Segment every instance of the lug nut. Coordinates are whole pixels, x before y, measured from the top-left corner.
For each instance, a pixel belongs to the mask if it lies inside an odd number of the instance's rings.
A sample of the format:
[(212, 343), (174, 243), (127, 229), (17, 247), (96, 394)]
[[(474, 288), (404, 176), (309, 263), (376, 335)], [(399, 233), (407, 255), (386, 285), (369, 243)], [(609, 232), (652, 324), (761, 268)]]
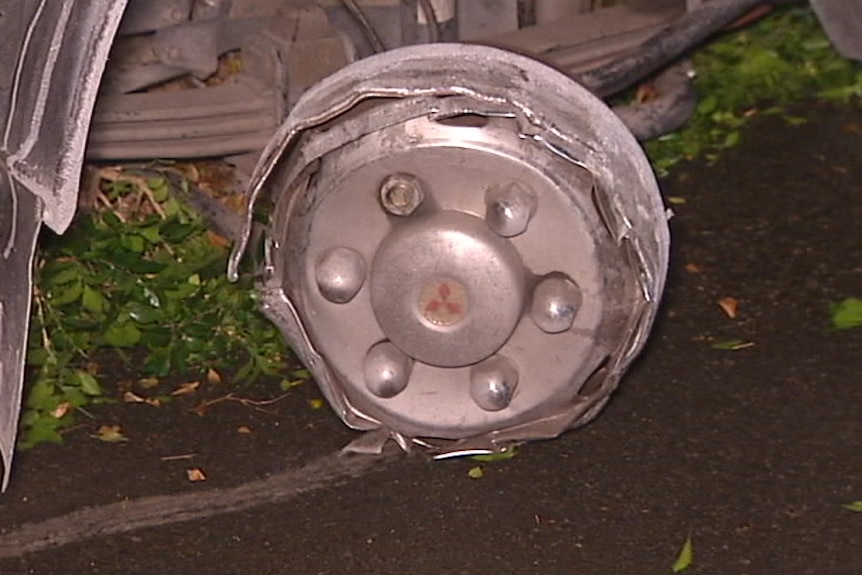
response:
[(502, 237), (513, 237), (525, 232), (536, 208), (536, 196), (523, 183), (516, 181), (511, 181), (492, 186), (486, 192), (485, 198), (486, 206), (486, 213), (485, 220), (490, 229)]
[(391, 398), (402, 392), (407, 386), (412, 369), (413, 360), (391, 342), (385, 341), (374, 345), (368, 352), (364, 361), (363, 372), (366, 386), (370, 392), (381, 398)]
[(580, 291), (573, 281), (562, 274), (555, 274), (545, 277), (535, 288), (532, 295), (531, 316), (536, 325), (542, 330), (551, 334), (563, 332), (569, 329), (573, 323), (582, 299)]
[(331, 302), (341, 304), (348, 303), (363, 286), (366, 276), (366, 265), (361, 255), (354, 250), (344, 247), (335, 247), (326, 251), (317, 261), (315, 272), (315, 279), (322, 296)]
[(409, 216), (424, 202), (424, 192), (418, 178), (409, 174), (399, 173), (388, 176), (381, 185), (379, 193), (380, 201), (384, 209), (391, 214), (399, 216)]
[(498, 411), (508, 406), (511, 401), (518, 382), (518, 371), (512, 362), (506, 357), (495, 355), (472, 368), (470, 376), (470, 394), (474, 402), (482, 409), (488, 411)]

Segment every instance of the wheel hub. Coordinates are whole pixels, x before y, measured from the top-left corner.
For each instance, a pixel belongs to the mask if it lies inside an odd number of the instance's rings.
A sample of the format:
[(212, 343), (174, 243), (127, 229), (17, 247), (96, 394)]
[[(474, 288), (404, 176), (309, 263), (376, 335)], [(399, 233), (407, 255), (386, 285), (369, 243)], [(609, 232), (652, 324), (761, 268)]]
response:
[(387, 338), (416, 360), (439, 367), (453, 367), (469, 365), (489, 356), (500, 348), (513, 332), (524, 306), (525, 296), (524, 270), (518, 252), (508, 241), (492, 233), (481, 219), (457, 211), (446, 211), (417, 221), (399, 225), (382, 241), (373, 261), (370, 287), (372, 308), (379, 324)]

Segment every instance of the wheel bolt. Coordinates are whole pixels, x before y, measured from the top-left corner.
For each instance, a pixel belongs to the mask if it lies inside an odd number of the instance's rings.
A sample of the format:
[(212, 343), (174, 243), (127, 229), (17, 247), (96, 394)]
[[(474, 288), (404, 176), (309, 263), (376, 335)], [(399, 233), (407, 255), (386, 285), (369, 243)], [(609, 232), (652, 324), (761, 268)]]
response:
[(487, 224), (494, 232), (503, 237), (513, 237), (525, 232), (536, 208), (536, 197), (525, 185), (517, 181), (511, 181), (492, 186), (487, 190), (485, 195), (486, 211), (485, 219)]
[(508, 406), (511, 401), (518, 382), (518, 371), (512, 362), (506, 357), (496, 355), (474, 366), (471, 370), (470, 394), (474, 402), (482, 409), (488, 411), (498, 411)]
[(582, 297), (579, 289), (569, 278), (561, 274), (552, 274), (543, 279), (535, 288), (532, 295), (531, 314), (532, 319), (539, 328), (547, 333), (558, 333), (566, 331), (572, 326), (575, 317), (580, 306)]
[(385, 341), (374, 345), (368, 352), (364, 361), (363, 372), (366, 386), (370, 392), (381, 398), (391, 398), (402, 392), (407, 386), (412, 369), (413, 360), (391, 342)]
[(414, 175), (399, 173), (388, 176), (381, 185), (379, 192), (380, 201), (384, 209), (391, 214), (399, 216), (409, 216), (423, 203), (425, 195), (420, 182)]
[(344, 247), (335, 247), (328, 250), (318, 259), (315, 271), (315, 279), (322, 296), (331, 302), (341, 304), (349, 302), (361, 288), (366, 278), (366, 265), (361, 255), (354, 250)]

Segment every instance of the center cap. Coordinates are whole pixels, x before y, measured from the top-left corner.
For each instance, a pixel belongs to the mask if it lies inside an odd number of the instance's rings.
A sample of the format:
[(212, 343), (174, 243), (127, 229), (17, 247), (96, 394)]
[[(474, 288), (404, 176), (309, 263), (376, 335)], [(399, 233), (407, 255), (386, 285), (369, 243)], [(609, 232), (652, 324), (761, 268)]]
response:
[(520, 256), (509, 241), (492, 232), (481, 218), (455, 211), (445, 211), (433, 216), (401, 223), (382, 241), (371, 266), (370, 282), (372, 307), (379, 324), (389, 340), (416, 360), (442, 367), (464, 366), (477, 362), (493, 354), (507, 341), (521, 316), (526, 296), (524, 272)]
[(443, 327), (453, 325), (463, 320), (469, 311), (466, 290), (462, 283), (448, 278), (440, 278), (429, 281), (420, 291), (418, 304), (422, 315), (427, 321), (434, 325)]

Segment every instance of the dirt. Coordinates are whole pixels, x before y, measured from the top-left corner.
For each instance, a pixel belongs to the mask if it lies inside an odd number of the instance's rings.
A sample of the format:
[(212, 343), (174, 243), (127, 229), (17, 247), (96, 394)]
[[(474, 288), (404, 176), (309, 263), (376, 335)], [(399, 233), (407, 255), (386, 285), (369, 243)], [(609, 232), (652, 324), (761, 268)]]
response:
[[(694, 560), (689, 573), (855, 575), (862, 572), (862, 515), (843, 506), (862, 497), (862, 329), (832, 331), (829, 324), (829, 303), (862, 293), (862, 110), (809, 108), (797, 111), (809, 121), (794, 127), (775, 116), (757, 119), (738, 148), (727, 151), (713, 166), (700, 162), (684, 166), (661, 185), (667, 198), (674, 198), (673, 250), (668, 291), (650, 345), (604, 413), (593, 424), (555, 440), (527, 445), (511, 460), (482, 464), (468, 460), (437, 462), (390, 453), (378, 460), (338, 456), (338, 450), (355, 436), (326, 409), (314, 409), (319, 393), (309, 384), (268, 405), (225, 399), (198, 416), (192, 407), (233, 391), (240, 398), (267, 400), (280, 395), (274, 383), (245, 388), (209, 386), (162, 406), (115, 404), (94, 409), (94, 420), (68, 434), (63, 446), (43, 446), (19, 456), (9, 491), (0, 498), (0, 574), (120, 573), (380, 573), (580, 573), (668, 573), (686, 536), (693, 538)], [(109, 444), (90, 437), (103, 424), (119, 425), (129, 441)], [(738, 301), (737, 318), (731, 319), (716, 302), (723, 297)], [(747, 344), (735, 351), (712, 347), (732, 339)], [(189, 481), (189, 469), (201, 469), (206, 480)], [(484, 476), (468, 478), (468, 471), (481, 464)]]

